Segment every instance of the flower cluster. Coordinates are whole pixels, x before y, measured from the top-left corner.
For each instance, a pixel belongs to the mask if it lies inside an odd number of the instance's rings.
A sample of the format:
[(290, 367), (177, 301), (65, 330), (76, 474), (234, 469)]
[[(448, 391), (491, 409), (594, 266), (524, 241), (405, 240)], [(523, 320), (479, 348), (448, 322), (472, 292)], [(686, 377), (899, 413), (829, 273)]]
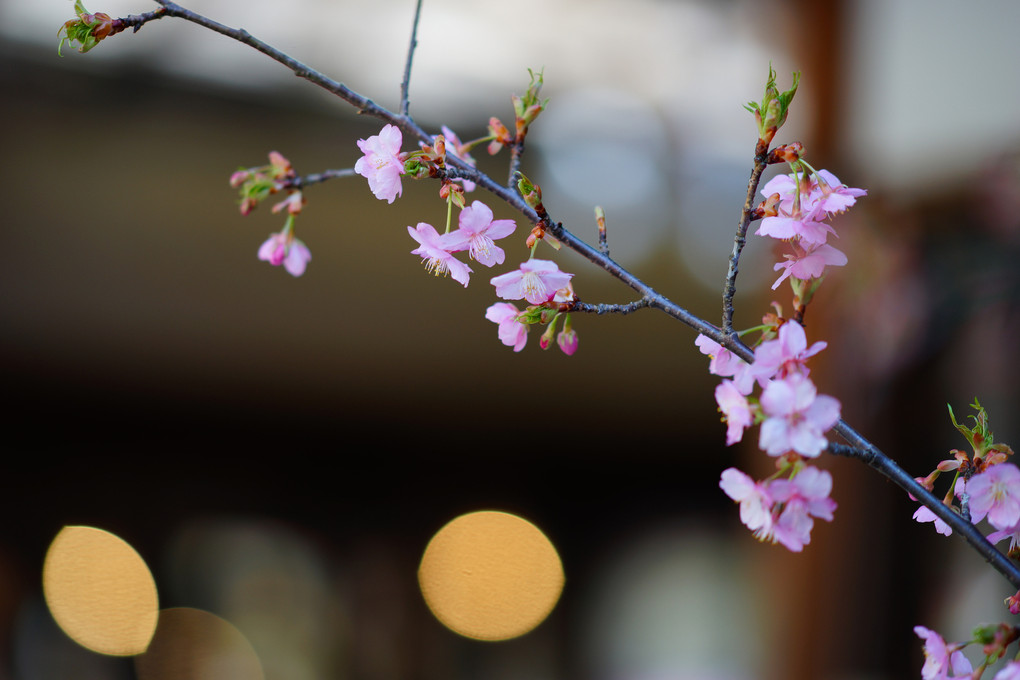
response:
[[(952, 457), (941, 461), (927, 477), (916, 480), (931, 492), (940, 474), (953, 471), (954, 477), (942, 503), (957, 514), (969, 514), (970, 520), (976, 524), (984, 519), (997, 530), (987, 536), (994, 544), (1010, 537), (1010, 553), (1016, 555), (1020, 544), (1020, 469), (1007, 461), (1013, 450), (1006, 444), (996, 443), (988, 425), (988, 417), (986, 411), (976, 399), (972, 407), (978, 411), (972, 428), (957, 422), (950, 407), (950, 415), (954, 425), (970, 443), (973, 450), (969, 453), (955, 449), (950, 452)], [(938, 533), (949, 536), (953, 530), (928, 508), (921, 505), (912, 517), (918, 522), (933, 522)]]
[[(770, 456), (777, 457), (780, 473), (789, 472), (790, 478), (754, 483), (755, 493), (762, 510), (751, 523), (744, 507), (747, 500), (746, 483), (735, 484), (736, 475), (747, 476), (732, 469), (724, 472), (721, 487), (731, 498), (741, 503), (741, 520), (762, 540), (781, 543), (791, 550), (798, 551), (808, 542), (812, 516), (830, 520), (836, 504), (828, 498), (832, 477), (805, 466), (804, 459), (817, 458), (828, 444), (825, 434), (840, 418), (840, 404), (834, 397), (818, 394), (805, 362), (827, 346), (825, 342), (816, 342), (809, 347), (803, 327), (793, 319), (781, 324), (774, 339), (761, 342), (755, 350), (753, 363), (747, 363), (707, 336), (699, 335), (695, 343), (703, 353), (711, 357), (709, 371), (724, 378), (715, 391), (716, 400), (727, 426), (727, 445), (742, 441), (744, 430), (756, 423), (760, 424), (758, 446)], [(756, 385), (762, 389), (758, 399), (752, 396)], [(791, 495), (790, 489), (797, 489), (799, 493)], [(764, 523), (765, 515), (774, 519)], [(798, 483), (806, 475), (807, 481)]]
[[(980, 626), (973, 631), (973, 639), (965, 642), (947, 643), (939, 633), (920, 625), (914, 627), (915, 634), (924, 641), (924, 652), (925, 660), (921, 673), (922, 680), (950, 680), (954, 678), (972, 680), (978, 680), (987, 668), (1005, 656), (1008, 647), (1020, 638), (1020, 628), (1003, 623)], [(1020, 680), (1020, 660), (1015, 659), (1002, 666), (992, 680)], [(976, 670), (961, 650), (972, 644), (979, 644), (984, 657)]]
[(725, 493), (740, 504), (740, 520), (762, 541), (778, 542), (793, 552), (800, 552), (809, 541), (814, 517), (831, 521), (836, 504), (829, 496), (833, 484), (830, 473), (805, 464), (790, 479), (773, 479), (765, 481), (756, 481), (744, 473), (734, 468), (729, 468), (722, 473), (720, 484)]
[(275, 266), (283, 265), (290, 274), (296, 277), (303, 274), (312, 255), (306, 245), (293, 235), (295, 217), (301, 213), (306, 201), (301, 191), (290, 186), (297, 176), (289, 160), (277, 151), (270, 151), (268, 165), (237, 170), (230, 176), (230, 185), (239, 190), (241, 196), (239, 206), (242, 215), (248, 215), (265, 199), (284, 190), (288, 191), (287, 197), (273, 206), (272, 213), (285, 211), (287, 215), (284, 227), (280, 232), (271, 234), (258, 250), (258, 258)]
[(803, 281), (822, 278), (826, 266), (844, 266), (848, 259), (843, 252), (826, 243), (829, 234), (835, 235), (835, 231), (825, 220), (833, 215), (844, 211), (856, 202), (856, 198), (866, 194), (865, 190), (846, 187), (828, 170), (810, 171), (800, 169), (807, 165), (800, 159), (792, 163), (795, 171), (789, 175), (779, 175), (768, 182), (761, 190), (766, 199), (761, 209), (764, 216), (759, 227), (755, 233), (787, 242), (793, 251), (784, 255), (785, 261), (775, 265), (774, 269), (784, 271), (771, 287), (774, 291), (787, 276)]
[[(462, 178), (451, 179), (443, 175), (444, 181), (439, 195), (447, 201), (447, 224), (443, 234), (426, 221), (407, 227), (409, 235), (419, 244), (411, 253), (420, 256), (427, 271), (436, 275), (447, 275), (467, 288), (473, 269), (466, 263), (454, 256), (465, 251), (471, 260), (489, 268), (505, 263), (506, 253), (495, 241), (511, 236), (517, 225), (510, 219), (495, 219), (492, 210), (484, 203), (477, 200), (465, 206), (462, 192), (474, 190), (475, 184)], [(540, 344), (544, 348), (550, 347), (554, 334), (558, 346), (567, 354), (573, 354), (577, 347), (577, 336), (571, 325), (570, 315), (560, 310), (575, 300), (570, 281), (574, 274), (562, 272), (554, 261), (535, 259), (533, 255), (516, 270), (490, 278), (497, 296), (505, 300), (526, 300), (530, 305), (524, 311), (507, 302), (494, 304), (486, 310), (485, 318), (497, 324), (499, 341), (519, 352), (525, 345), (530, 324), (546, 324), (549, 328)], [(430, 145), (422, 145), (418, 152), (401, 153), (402, 134), (399, 128), (387, 124), (378, 135), (357, 142), (364, 155), (356, 162), (355, 171), (366, 178), (374, 195), (391, 203), (402, 194), (401, 177), (440, 176), (445, 170), (445, 160), (447, 152), (471, 166), (475, 163), (469, 152), (473, 145), (488, 138), (465, 144), (445, 125)], [(460, 208), (456, 229), (452, 229), (452, 209), (455, 204)], [(556, 333), (559, 317), (563, 317), (562, 330)]]

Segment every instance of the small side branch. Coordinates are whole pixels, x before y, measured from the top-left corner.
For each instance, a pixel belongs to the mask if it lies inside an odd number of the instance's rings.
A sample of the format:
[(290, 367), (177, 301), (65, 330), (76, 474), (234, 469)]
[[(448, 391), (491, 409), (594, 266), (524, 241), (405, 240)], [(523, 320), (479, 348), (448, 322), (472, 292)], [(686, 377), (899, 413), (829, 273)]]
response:
[(401, 115), (407, 117), (409, 112), (409, 85), (414, 53), (417, 45), (417, 31), (419, 24), (422, 4), (422, 0), (417, 0), (411, 35), (401, 89), (400, 109)]
[(741, 214), (741, 218), (736, 231), (733, 248), (730, 257), (723, 295), (723, 308), (722, 329), (724, 334), (728, 336), (733, 334), (733, 316), (734, 312), (733, 301), (736, 291), (736, 281), (741, 253), (746, 241), (746, 232), (751, 221), (754, 208), (754, 200), (763, 171), (767, 165), (768, 143), (759, 139), (756, 145), (753, 169), (749, 180), (747, 193)]
[(591, 304), (578, 301), (571, 306), (569, 311), (573, 312), (592, 313), (597, 315), (601, 315), (613, 313), (625, 315), (650, 306), (651, 301), (647, 298), (643, 298), (632, 302), (624, 304)]

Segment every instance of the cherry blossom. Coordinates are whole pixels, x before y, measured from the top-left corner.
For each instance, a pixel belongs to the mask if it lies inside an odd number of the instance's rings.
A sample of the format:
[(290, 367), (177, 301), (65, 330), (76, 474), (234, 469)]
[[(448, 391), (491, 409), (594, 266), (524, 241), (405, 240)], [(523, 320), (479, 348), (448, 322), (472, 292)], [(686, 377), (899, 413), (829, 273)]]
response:
[(439, 235), (435, 228), (426, 223), (418, 223), (417, 228), (407, 227), (409, 233), (421, 246), (410, 253), (421, 256), (428, 272), (433, 272), (436, 276), (449, 274), (452, 278), (467, 287), (469, 280), (469, 275), (472, 271), (467, 265), (453, 257), (452, 252), (450, 234)]
[(1015, 660), (1010, 662), (1005, 666), (994, 676), (993, 680), (1020, 680), (1020, 661)]
[[(947, 646), (944, 640), (938, 633), (923, 626), (914, 626), (914, 631), (925, 643), (924, 649), (925, 661), (921, 674), (923, 680), (949, 680), (949, 678), (964, 678), (969, 677), (973, 670), (969, 661), (959, 649), (957, 645)], [(954, 675), (949, 675), (950, 667)]]
[(372, 136), (365, 140), (359, 139), (357, 145), (364, 154), (354, 165), (355, 172), (367, 178), (371, 190), (378, 199), (393, 203), (396, 197), (402, 195), (402, 187), (400, 177), (404, 170), (403, 162), (399, 156), (402, 139), (401, 129), (387, 123), (378, 135)]
[(850, 188), (843, 184), (829, 171), (823, 169), (818, 171), (818, 176), (813, 183), (811, 194), (811, 200), (822, 210), (830, 215), (842, 212), (856, 203), (856, 198), (867, 194), (866, 189)]
[(525, 299), (532, 304), (542, 304), (553, 298), (559, 289), (566, 287), (573, 275), (560, 271), (556, 263), (548, 260), (532, 259), (521, 264), (518, 270), (494, 277), (490, 282), (495, 287), (497, 296), (507, 300)]
[[(440, 128), (447, 144), (447, 152), (471, 166), (475, 167), (476, 161), (470, 154), (459, 138), (451, 129), (444, 125)], [(464, 179), (459, 179), (455, 181), (461, 182), (465, 191), (470, 192), (476, 188), (476, 184), (470, 180)]]
[(736, 468), (728, 468), (722, 472), (719, 486), (729, 497), (740, 504), (739, 509), (741, 522), (759, 537), (770, 535), (772, 530), (772, 508), (774, 503), (764, 483), (756, 481)]
[(305, 271), (308, 262), (311, 258), (311, 252), (302, 241), (293, 237), (291, 232), (285, 229), (283, 232), (271, 234), (269, 238), (259, 247), (258, 256), (259, 260), (267, 261), (274, 266), (282, 265), (292, 275), (296, 277), (301, 276)]
[(769, 494), (777, 504), (782, 504), (783, 509), (773, 527), (773, 539), (793, 552), (800, 552), (810, 541), (810, 532), (813, 527), (813, 516), (831, 522), (836, 504), (829, 496), (832, 486), (831, 473), (809, 466), (804, 468), (790, 480), (778, 479), (771, 482), (768, 488)]
[(839, 420), (840, 404), (835, 398), (825, 395), (818, 395), (814, 385), (805, 375), (794, 373), (782, 379), (770, 382), (763, 392), (760, 400), (763, 411), (767, 417), (760, 427), (759, 447), (772, 456), (781, 455), (791, 450), (806, 457), (817, 457), (828, 444), (823, 434)]
[(920, 523), (934, 522), (935, 529), (940, 535), (948, 536), (952, 534), (952, 528), (938, 517), (928, 508), (922, 505), (915, 512), (912, 517), (916, 521)]
[(505, 255), (504, 250), (494, 244), (494, 240), (503, 238), (512, 234), (517, 224), (511, 219), (493, 220), (493, 214), (490, 208), (480, 201), (476, 200), (460, 212), (457, 231), (451, 233), (451, 243), (455, 244), (455, 250), (468, 250), (471, 258), (488, 267), (504, 263)]
[(694, 342), (702, 353), (710, 357), (709, 370), (711, 374), (723, 377), (732, 377), (735, 388), (743, 395), (751, 394), (754, 384), (754, 376), (751, 370), (751, 365), (746, 362), (721, 345), (700, 333)]
[(984, 471), (973, 476), (966, 484), (966, 490), (970, 497), (970, 508), (972, 521), (976, 523), (987, 516), (989, 523), (999, 530), (1004, 530), (1020, 523), (1020, 470), (1014, 464), (1004, 463), (989, 467)]
[(798, 238), (803, 242), (811, 244), (824, 244), (829, 233), (836, 235), (834, 229), (829, 225), (816, 219), (820, 216), (818, 212), (805, 213), (797, 209), (793, 214), (787, 215), (768, 216), (763, 218), (755, 234), (772, 237), (781, 240), (789, 240)]
[(520, 352), (526, 345), (529, 327), (519, 321), (520, 310), (512, 303), (499, 302), (493, 304), (486, 310), (485, 318), (498, 324), (498, 336), (503, 345), (512, 346), (515, 352)]
[(785, 254), (786, 261), (775, 264), (774, 271), (784, 270), (783, 274), (777, 279), (771, 287), (774, 291), (787, 277), (793, 276), (798, 279), (805, 280), (821, 277), (826, 266), (844, 266), (847, 262), (847, 256), (841, 251), (827, 244), (814, 244), (804, 248), (794, 244), (795, 254)]
[(746, 398), (739, 390), (731, 380), (724, 380), (715, 388), (715, 398), (727, 424), (727, 435), (726, 444), (731, 445), (741, 440), (744, 430), (753, 423), (753, 414)]
[(756, 348), (754, 361), (752, 365), (751, 372), (764, 387), (772, 377), (784, 378), (794, 373), (800, 373), (806, 376), (809, 372), (805, 364), (806, 360), (827, 347), (827, 342), (817, 341), (808, 348), (803, 327), (795, 321), (791, 320), (780, 326), (777, 332), (777, 338), (763, 343)]
[(570, 357), (576, 352), (578, 345), (578, 337), (576, 332), (567, 325), (564, 329), (557, 334), (556, 339), (557, 344), (562, 351)]

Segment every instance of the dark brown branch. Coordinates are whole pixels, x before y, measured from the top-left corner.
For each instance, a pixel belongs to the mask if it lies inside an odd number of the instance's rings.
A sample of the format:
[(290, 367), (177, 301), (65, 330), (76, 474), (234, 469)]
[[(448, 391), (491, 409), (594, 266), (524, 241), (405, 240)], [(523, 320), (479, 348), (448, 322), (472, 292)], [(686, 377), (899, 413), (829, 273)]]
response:
[(618, 314), (625, 315), (650, 306), (649, 300), (643, 298), (639, 300), (624, 304), (591, 304), (577, 301), (571, 305), (569, 311), (573, 312), (592, 313), (598, 315), (613, 313)]

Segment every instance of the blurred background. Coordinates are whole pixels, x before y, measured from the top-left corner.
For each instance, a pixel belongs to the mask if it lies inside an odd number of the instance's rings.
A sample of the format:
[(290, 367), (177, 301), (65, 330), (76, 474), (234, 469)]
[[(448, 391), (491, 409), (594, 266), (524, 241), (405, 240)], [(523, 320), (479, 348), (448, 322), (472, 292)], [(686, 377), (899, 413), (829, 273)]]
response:
[[(312, 187), (296, 230), (314, 257), (299, 280), (255, 258), (259, 245), (284, 222), (265, 205), (242, 219), (227, 177), (280, 150), (301, 174), (354, 165), (356, 142), (380, 128), (250, 49), (170, 18), (103, 42), (88, 55), (55, 52), (57, 28), (73, 14), (70, 0), (0, 0), (4, 266), (0, 270), (0, 369), (5, 390), (3, 508), (9, 520), (0, 535), (0, 678), (133, 678), (131, 661), (88, 653), (56, 628), (41, 595), (41, 560), (60, 527), (79, 524), (107, 529), (133, 545), (151, 568), (163, 607), (198, 607), (233, 623), (252, 645), (268, 680), (464, 678), (633, 680), (856, 679), (916, 677), (922, 661), (916, 623), (962, 640), (976, 623), (1004, 620), (1009, 585), (960, 544), (910, 520), (914, 506), (903, 493), (856, 462), (824, 458), (835, 479), (836, 520), (818, 524), (801, 555), (755, 542), (718, 486), (719, 472), (733, 465), (763, 477), (772, 465), (750, 442), (726, 449), (712, 394), (715, 384), (689, 330), (650, 310), (621, 318), (574, 317), (581, 346), (573, 358), (530, 344), (520, 355), (501, 345), (483, 312), (495, 299), (480, 265), (468, 289), (423, 271), (405, 226), (446, 216), (433, 183), (408, 183), (393, 206), (374, 199), (361, 177)], [(793, 70), (803, 70), (802, 86), (779, 142), (804, 141), (809, 162), (870, 193), (834, 224), (851, 263), (829, 277), (808, 317), (808, 338), (830, 343), (812, 367), (821, 391), (839, 397), (846, 419), (918, 477), (964, 442), (947, 419), (946, 402), (963, 416), (976, 395), (988, 409), (998, 439), (1017, 445), (1020, 210), (1020, 94), (1016, 2), (740, 0), (520, 0), (514, 3), (425, 1), (411, 86), (411, 112), (430, 131), (449, 124), (464, 140), (483, 135), (489, 115), (511, 120), (510, 94), (527, 88), (527, 69), (544, 69), (549, 108), (531, 130), (523, 170), (540, 185), (554, 219), (594, 242), (593, 205), (606, 208), (610, 250), (620, 263), (699, 316), (718, 322), (721, 285), (757, 136), (743, 103), (760, 97), (770, 61), (785, 87)], [(485, 509), (513, 511), (541, 528), (560, 554), (567, 581), (557, 608), (535, 631), (515, 640), (489, 644), (460, 638), (433, 619), (417, 589), (415, 573), (429, 537), (461, 513)], [(414, 6), (411, 0), (370, 2), (195, 0), (187, 6), (229, 25), (242, 27), (388, 107), (396, 107)], [(737, 326), (755, 326), (773, 298), (789, 306), (787, 291), (768, 295), (776, 256), (765, 241), (751, 238), (739, 282)], [(628, 302), (634, 295), (574, 255), (551, 252), (587, 302)], [(113, 0), (86, 8), (119, 16), (150, 11), (151, 2)], [(478, 151), (480, 167), (502, 178), (507, 158)], [(526, 257), (521, 227), (507, 250), (510, 267)]]

